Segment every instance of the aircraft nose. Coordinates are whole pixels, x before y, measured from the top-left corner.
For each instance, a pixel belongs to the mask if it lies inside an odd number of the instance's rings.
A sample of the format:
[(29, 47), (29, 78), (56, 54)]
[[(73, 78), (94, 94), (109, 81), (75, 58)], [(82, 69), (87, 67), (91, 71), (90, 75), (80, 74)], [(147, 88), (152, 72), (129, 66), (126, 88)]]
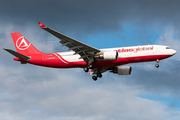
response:
[(173, 49), (172, 51), (172, 55), (175, 55), (177, 51)]

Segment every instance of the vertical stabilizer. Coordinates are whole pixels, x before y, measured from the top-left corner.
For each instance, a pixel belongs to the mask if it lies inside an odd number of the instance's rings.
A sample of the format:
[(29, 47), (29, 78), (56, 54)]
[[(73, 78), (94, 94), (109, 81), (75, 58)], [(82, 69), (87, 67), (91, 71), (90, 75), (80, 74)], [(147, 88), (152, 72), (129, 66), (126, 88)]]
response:
[(26, 56), (29, 56), (33, 54), (41, 54), (41, 52), (36, 49), (30, 42), (19, 33), (11, 33), (12, 38), (14, 42), (17, 52)]

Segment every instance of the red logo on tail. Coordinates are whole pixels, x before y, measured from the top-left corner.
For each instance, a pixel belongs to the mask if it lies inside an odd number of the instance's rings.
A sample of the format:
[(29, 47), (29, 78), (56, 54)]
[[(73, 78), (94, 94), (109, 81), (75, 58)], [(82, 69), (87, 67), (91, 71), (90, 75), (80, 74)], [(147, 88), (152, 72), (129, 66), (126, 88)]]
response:
[(25, 38), (22, 36), (18, 38), (16, 42), (16, 47), (21, 50), (25, 50), (32, 44), (27, 41), (26, 42)]

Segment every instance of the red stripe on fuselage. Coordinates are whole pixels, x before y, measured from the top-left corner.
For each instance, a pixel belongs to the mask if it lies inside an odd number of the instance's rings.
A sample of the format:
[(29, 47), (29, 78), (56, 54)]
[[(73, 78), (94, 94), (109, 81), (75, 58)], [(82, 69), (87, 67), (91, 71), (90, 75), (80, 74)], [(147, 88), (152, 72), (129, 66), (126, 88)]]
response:
[(68, 61), (67, 61), (60, 55), (58, 53), (54, 53), (60, 60), (66, 64), (69, 64)]
[[(87, 66), (87, 63), (85, 61), (81, 61), (69, 62), (64, 59), (61, 55), (57, 54), (36, 54), (31, 56), (31, 60), (26, 62), (29, 63), (42, 66), (57, 68), (83, 68)], [(95, 68), (104, 68), (113, 67), (130, 63), (144, 62), (155, 61), (158, 59), (161, 60), (173, 56), (171, 55), (146, 55), (148, 56), (143, 56), (129, 57), (119, 58), (116, 60), (98, 61), (93, 62), (94, 69)], [(13, 59), (18, 61), (22, 61), (24, 60), (18, 59)], [(43, 57), (46, 56), (46, 58)]]

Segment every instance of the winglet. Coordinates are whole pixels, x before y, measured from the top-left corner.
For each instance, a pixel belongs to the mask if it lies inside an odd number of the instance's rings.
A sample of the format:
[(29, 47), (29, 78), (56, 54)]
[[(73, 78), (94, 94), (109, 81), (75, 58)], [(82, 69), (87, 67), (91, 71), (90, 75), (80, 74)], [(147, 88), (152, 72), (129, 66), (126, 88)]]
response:
[(42, 28), (47, 28), (45, 25), (40, 22), (38, 22), (39, 26)]

